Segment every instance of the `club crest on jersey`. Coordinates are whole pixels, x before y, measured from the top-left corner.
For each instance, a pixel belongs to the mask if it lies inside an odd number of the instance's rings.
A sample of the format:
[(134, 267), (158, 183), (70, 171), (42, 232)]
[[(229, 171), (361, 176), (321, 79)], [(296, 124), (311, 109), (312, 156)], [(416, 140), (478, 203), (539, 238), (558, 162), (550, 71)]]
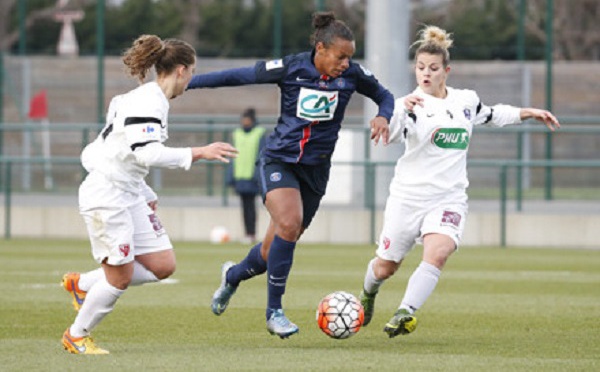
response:
[(342, 78), (338, 78), (337, 80), (336, 78), (336, 83), (339, 88), (343, 88), (345, 85), (345, 80)]
[(444, 211), (442, 216), (441, 225), (453, 225), (451, 226), (459, 227), (461, 219), (461, 215), (459, 213), (451, 211)]
[(119, 250), (120, 254), (124, 257), (126, 257), (129, 255), (130, 251), (130, 245), (128, 244), (123, 244), (119, 245)]
[(449, 149), (466, 150), (469, 144), (469, 135), (466, 129), (462, 128), (437, 128), (432, 135), (431, 140), (432, 144), (440, 148), (445, 149)]
[(471, 113), (470, 109), (466, 108), (463, 111), (464, 115), (467, 120), (471, 120)]
[(275, 182), (277, 182), (281, 180), (282, 178), (282, 176), (280, 172), (273, 172), (275, 173), (271, 173), (270, 177), (270, 181)]
[(321, 91), (305, 88), (301, 88), (299, 94), (297, 105), (297, 117), (313, 121), (315, 120), (324, 121), (333, 119), (335, 111), (337, 107), (339, 99), (338, 91)]

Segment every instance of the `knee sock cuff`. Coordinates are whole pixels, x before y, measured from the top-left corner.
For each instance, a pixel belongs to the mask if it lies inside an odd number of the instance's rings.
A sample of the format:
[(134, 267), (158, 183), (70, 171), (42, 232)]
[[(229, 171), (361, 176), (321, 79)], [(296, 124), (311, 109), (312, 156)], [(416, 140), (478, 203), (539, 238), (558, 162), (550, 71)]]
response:
[(429, 263), (425, 261), (421, 261), (419, 267), (429, 273), (437, 277), (439, 277), (441, 274), (441, 270), (434, 265)]

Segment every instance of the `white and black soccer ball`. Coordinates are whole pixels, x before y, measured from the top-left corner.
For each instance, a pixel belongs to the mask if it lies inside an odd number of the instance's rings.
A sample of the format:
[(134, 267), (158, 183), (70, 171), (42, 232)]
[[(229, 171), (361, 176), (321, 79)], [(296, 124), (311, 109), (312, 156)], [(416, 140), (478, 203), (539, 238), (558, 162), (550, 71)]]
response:
[(319, 328), (328, 336), (335, 339), (346, 339), (357, 333), (363, 324), (364, 320), (364, 310), (359, 300), (352, 294), (342, 291), (338, 291), (325, 296), (320, 302), (316, 314), (316, 318)]

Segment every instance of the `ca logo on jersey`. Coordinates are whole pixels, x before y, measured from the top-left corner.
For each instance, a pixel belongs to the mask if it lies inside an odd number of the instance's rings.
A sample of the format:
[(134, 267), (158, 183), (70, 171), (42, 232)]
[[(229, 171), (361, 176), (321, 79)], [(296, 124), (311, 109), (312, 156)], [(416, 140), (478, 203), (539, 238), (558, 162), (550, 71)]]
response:
[(451, 149), (466, 150), (468, 146), (469, 142), (469, 135), (466, 129), (462, 128), (439, 128), (432, 134), (431, 142), (435, 145), (440, 148), (447, 149)]
[(333, 118), (339, 99), (338, 91), (319, 91), (301, 87), (297, 104), (297, 117), (303, 118), (309, 120), (314, 120), (325, 121), (333, 119)]

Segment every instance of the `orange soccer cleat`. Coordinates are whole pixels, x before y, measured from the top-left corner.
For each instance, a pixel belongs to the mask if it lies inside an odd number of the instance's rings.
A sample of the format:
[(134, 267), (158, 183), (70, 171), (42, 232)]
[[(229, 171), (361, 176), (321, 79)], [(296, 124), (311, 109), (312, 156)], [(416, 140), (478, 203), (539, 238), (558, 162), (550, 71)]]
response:
[(87, 292), (81, 290), (78, 285), (80, 277), (80, 273), (69, 272), (63, 276), (61, 284), (66, 291), (70, 294), (73, 299), (72, 303), (75, 310), (79, 311), (85, 299)]
[(71, 336), (68, 328), (64, 333), (62, 338), (62, 342), (64, 349), (71, 353), (75, 354), (96, 355), (102, 355), (109, 354), (109, 351), (96, 346), (91, 336), (79, 337), (78, 338)]

